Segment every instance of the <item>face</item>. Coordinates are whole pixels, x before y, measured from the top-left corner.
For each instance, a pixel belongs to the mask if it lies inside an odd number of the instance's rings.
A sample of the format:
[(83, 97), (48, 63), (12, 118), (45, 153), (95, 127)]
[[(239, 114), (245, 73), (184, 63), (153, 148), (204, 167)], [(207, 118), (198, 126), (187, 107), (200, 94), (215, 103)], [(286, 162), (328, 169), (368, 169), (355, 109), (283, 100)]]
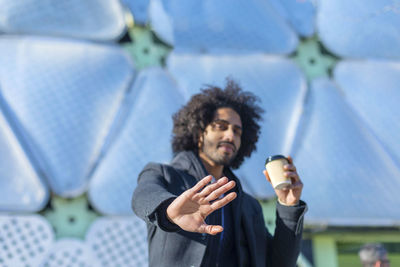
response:
[(242, 125), (240, 117), (232, 108), (218, 108), (216, 111), (212, 122), (208, 125), (203, 133), (200, 137), (199, 144), (199, 154), (202, 159), (212, 164), (226, 166), (230, 164), (235, 157), (240, 147), (241, 143)]

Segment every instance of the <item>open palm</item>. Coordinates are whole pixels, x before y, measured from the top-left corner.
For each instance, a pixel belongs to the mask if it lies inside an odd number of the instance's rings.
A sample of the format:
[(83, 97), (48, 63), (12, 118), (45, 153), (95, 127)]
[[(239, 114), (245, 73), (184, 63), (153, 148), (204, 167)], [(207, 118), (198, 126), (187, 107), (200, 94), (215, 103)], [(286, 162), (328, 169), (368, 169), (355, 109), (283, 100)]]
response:
[(220, 178), (217, 182), (210, 184), (213, 176), (206, 176), (193, 187), (185, 191), (170, 204), (167, 209), (167, 216), (170, 221), (176, 224), (181, 228), (186, 231), (211, 234), (211, 235), (215, 235), (223, 230), (222, 226), (218, 225), (207, 225), (205, 222), (206, 217), (214, 211), (224, 206), (236, 198), (236, 193), (232, 192), (221, 198), (220, 197), (235, 186), (235, 181), (230, 181), (225, 177)]

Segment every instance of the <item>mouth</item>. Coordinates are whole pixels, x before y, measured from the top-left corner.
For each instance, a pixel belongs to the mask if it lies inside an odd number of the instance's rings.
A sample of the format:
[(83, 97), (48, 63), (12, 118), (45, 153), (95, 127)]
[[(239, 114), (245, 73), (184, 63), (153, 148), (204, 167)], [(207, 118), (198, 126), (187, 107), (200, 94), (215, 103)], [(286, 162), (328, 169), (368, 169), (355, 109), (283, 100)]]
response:
[(235, 145), (229, 142), (221, 142), (218, 144), (218, 148), (220, 148), (226, 152), (233, 153), (237, 150), (236, 149)]

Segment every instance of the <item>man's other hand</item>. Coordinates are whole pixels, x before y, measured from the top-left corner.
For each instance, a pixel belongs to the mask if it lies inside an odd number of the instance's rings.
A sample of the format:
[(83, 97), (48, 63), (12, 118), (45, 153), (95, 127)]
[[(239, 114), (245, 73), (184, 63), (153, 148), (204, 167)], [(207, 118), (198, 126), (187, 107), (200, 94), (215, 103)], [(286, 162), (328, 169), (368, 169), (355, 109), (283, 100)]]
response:
[[(287, 157), (289, 164), (284, 165), (284, 173), (285, 177), (290, 178), (292, 183), (291, 185), (282, 189), (274, 189), (278, 198), (278, 201), (282, 204), (288, 206), (293, 206), (299, 203), (303, 187), (303, 183), (302, 183), (298, 174), (295, 166), (293, 163), (293, 159), (289, 156)], [(265, 169), (263, 172), (267, 180), (271, 183), (271, 181), (267, 171)]]

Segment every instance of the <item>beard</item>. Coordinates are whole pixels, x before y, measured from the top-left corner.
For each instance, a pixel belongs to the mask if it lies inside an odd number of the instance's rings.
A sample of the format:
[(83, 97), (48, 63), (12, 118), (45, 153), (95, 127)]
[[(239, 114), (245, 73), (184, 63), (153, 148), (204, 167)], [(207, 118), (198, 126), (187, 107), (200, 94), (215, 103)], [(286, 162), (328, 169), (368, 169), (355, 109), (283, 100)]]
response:
[[(202, 151), (207, 157), (208, 158), (216, 164), (218, 165), (227, 166), (229, 167), (235, 158), (237, 154), (237, 150), (235, 145), (233, 143), (224, 141), (216, 143), (206, 139), (202, 147)], [(224, 152), (219, 150), (219, 146), (223, 144), (229, 144), (233, 146), (233, 152), (231, 153)]]

